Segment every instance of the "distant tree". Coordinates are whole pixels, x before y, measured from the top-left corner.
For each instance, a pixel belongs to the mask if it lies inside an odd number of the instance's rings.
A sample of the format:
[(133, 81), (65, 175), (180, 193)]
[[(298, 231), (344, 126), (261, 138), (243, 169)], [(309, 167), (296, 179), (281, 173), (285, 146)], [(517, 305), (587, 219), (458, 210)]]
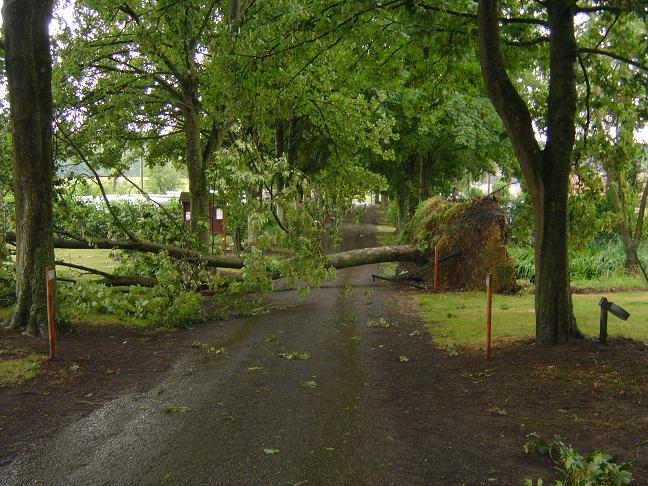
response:
[(164, 193), (168, 191), (173, 191), (179, 189), (180, 183), (177, 171), (169, 165), (165, 165), (163, 166), (158, 166), (154, 167), (149, 170), (147, 190), (154, 193)]

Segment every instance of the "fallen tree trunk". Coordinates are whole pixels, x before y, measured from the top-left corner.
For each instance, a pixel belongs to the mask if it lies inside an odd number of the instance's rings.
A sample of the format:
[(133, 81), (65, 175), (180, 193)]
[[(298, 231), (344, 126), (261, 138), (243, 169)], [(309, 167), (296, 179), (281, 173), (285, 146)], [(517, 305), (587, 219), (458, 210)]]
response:
[[(116, 249), (152, 253), (167, 252), (171, 257), (179, 259), (189, 259), (204, 260), (208, 266), (226, 268), (243, 268), (243, 261), (239, 257), (229, 256), (208, 256), (192, 250), (177, 247), (148, 241), (116, 240), (111, 240), (100, 238), (93, 238), (85, 240), (54, 239), (54, 247), (61, 249)], [(9, 231), (6, 235), (6, 242), (15, 243), (15, 233)]]
[[(174, 258), (202, 260), (210, 267), (228, 268), (239, 269), (244, 267), (244, 260), (238, 256), (206, 255), (190, 250), (152, 242), (143, 241), (96, 239), (86, 240), (54, 239), (54, 248), (65, 249), (115, 249), (153, 253), (164, 251)], [(428, 263), (427, 255), (414, 245), (393, 245), (387, 246), (358, 249), (330, 254), (326, 256), (329, 266), (338, 269), (388, 262), (411, 262), (421, 264)], [(139, 285), (149, 287), (153, 286), (157, 283), (156, 278), (114, 275), (103, 271), (80, 265), (57, 260), (56, 265), (72, 268), (103, 277), (103, 283), (112, 286), (120, 286)], [(6, 236), (6, 242), (15, 243), (15, 233), (8, 232)], [(281, 278), (280, 274), (273, 274), (273, 279)], [(237, 275), (228, 275), (235, 278)]]
[[(242, 258), (235, 256), (213, 255), (204, 255), (198, 252), (173, 246), (146, 241), (96, 239), (82, 240), (54, 239), (54, 247), (62, 249), (115, 249), (153, 253), (166, 252), (173, 258), (203, 260), (209, 267), (230, 268), (243, 268), (244, 262)], [(330, 254), (326, 256), (329, 266), (339, 269), (371, 264), (400, 261), (422, 263), (426, 262), (426, 255), (414, 245), (393, 245), (387, 246), (359, 249)], [(8, 242), (15, 242), (15, 233), (8, 232), (5, 237)], [(88, 270), (86, 267), (80, 270)]]
[(330, 266), (337, 269), (340, 269), (364, 265), (389, 262), (400, 262), (404, 261), (418, 263), (426, 263), (427, 259), (424, 253), (418, 249), (416, 245), (393, 245), (389, 246), (385, 246), (352, 250), (327, 255), (327, 259)]

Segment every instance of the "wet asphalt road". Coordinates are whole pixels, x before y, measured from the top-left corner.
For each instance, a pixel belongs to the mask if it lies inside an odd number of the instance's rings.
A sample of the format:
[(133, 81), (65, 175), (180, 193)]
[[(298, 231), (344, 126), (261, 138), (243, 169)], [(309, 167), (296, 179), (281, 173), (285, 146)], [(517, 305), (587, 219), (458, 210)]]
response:
[[(378, 272), (376, 265), (339, 271), (337, 280), (299, 300), (294, 291), (277, 292), (272, 298), (291, 307), (259, 316), (206, 324), (199, 331), (196, 340), (225, 348), (224, 353), (216, 355), (189, 348), (172, 370), (144, 393), (127, 393), (63, 428), (33, 452), (0, 469), (0, 484), (122, 485), (139, 484), (271, 485), (450, 484), (438, 470), (438, 464), (451, 460), (447, 451), (432, 459), (436, 449), (434, 424), (422, 430), (416, 417), (407, 422), (408, 414), (428, 416), (424, 395), (408, 394), (406, 403), (399, 402), (398, 389), (416, 387), (416, 376), (428, 371), (416, 370), (416, 350), (408, 349), (408, 343), (418, 341), (419, 354), (424, 336), (409, 336), (416, 325), (414, 318), (402, 309), (397, 298), (401, 289), (388, 283), (372, 282), (370, 274)], [(345, 227), (345, 248), (375, 245), (372, 224)], [(393, 325), (391, 329), (367, 328), (367, 320), (383, 317)], [(279, 357), (278, 352), (309, 352), (309, 360), (290, 360)], [(413, 363), (400, 363), (397, 357), (407, 353)], [(462, 459), (457, 457), (453, 469), (463, 472)], [(172, 414), (164, 411), (170, 407), (187, 407)], [(302, 386), (305, 381), (316, 381), (315, 389)], [(268, 342), (269, 336), (276, 336), (277, 342)]]

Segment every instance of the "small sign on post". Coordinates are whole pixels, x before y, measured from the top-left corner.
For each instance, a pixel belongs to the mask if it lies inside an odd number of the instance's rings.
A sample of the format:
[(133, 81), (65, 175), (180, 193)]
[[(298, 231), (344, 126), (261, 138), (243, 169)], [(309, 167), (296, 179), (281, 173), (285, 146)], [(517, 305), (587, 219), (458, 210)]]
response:
[(620, 306), (609, 301), (603, 296), (598, 303), (601, 308), (600, 315), (600, 322), (599, 343), (605, 345), (607, 344), (607, 338), (608, 334), (607, 330), (608, 320), (608, 312), (610, 312), (619, 319), (626, 321), (631, 316), (628, 312)]
[(49, 346), (49, 356), (50, 360), (54, 360), (56, 357), (56, 343), (55, 324), (54, 301), (54, 282), (56, 278), (55, 271), (52, 267), (46, 267), (45, 271), (46, 277), (46, 290), (47, 310), (48, 324)]
[(491, 273), (489, 273), (486, 279), (487, 301), (487, 305), (486, 312), (487, 316), (486, 323), (486, 359), (490, 359), (491, 349), (491, 335), (492, 313), (492, 281), (493, 277)]

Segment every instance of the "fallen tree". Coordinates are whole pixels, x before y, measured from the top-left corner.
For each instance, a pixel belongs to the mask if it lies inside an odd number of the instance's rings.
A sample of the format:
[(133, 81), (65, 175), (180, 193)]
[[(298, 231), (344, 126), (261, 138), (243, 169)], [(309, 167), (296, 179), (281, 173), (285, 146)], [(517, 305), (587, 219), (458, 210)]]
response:
[[(238, 269), (243, 268), (245, 263), (243, 259), (237, 256), (223, 255), (205, 255), (192, 250), (148, 241), (112, 240), (99, 238), (79, 239), (54, 239), (54, 247), (61, 249), (115, 249), (153, 253), (166, 252), (171, 258), (201, 261), (208, 267)], [(352, 250), (326, 255), (327, 265), (332, 268), (339, 269), (372, 264), (401, 261), (422, 264), (427, 262), (427, 255), (414, 245), (392, 245), (386, 246)], [(147, 279), (114, 275), (88, 267), (60, 261), (56, 263), (103, 277), (109, 285), (137, 285), (150, 286), (155, 284), (155, 279)], [(6, 236), (6, 242), (15, 243), (15, 233), (9, 232)], [(281, 278), (278, 273), (273, 278)]]
[[(459, 202), (453, 202), (434, 197), (420, 204), (404, 235), (405, 241), (418, 247), (433, 248), (437, 246), (440, 256), (439, 287), (445, 290), (484, 290), (486, 274), (492, 273), (494, 277), (494, 290), (499, 293), (511, 293), (517, 290), (515, 266), (506, 249), (508, 227), (506, 215), (497, 201), (491, 197)], [(410, 269), (410, 275), (418, 272), (423, 281), (432, 282), (434, 266), (428, 265), (422, 268)]]

